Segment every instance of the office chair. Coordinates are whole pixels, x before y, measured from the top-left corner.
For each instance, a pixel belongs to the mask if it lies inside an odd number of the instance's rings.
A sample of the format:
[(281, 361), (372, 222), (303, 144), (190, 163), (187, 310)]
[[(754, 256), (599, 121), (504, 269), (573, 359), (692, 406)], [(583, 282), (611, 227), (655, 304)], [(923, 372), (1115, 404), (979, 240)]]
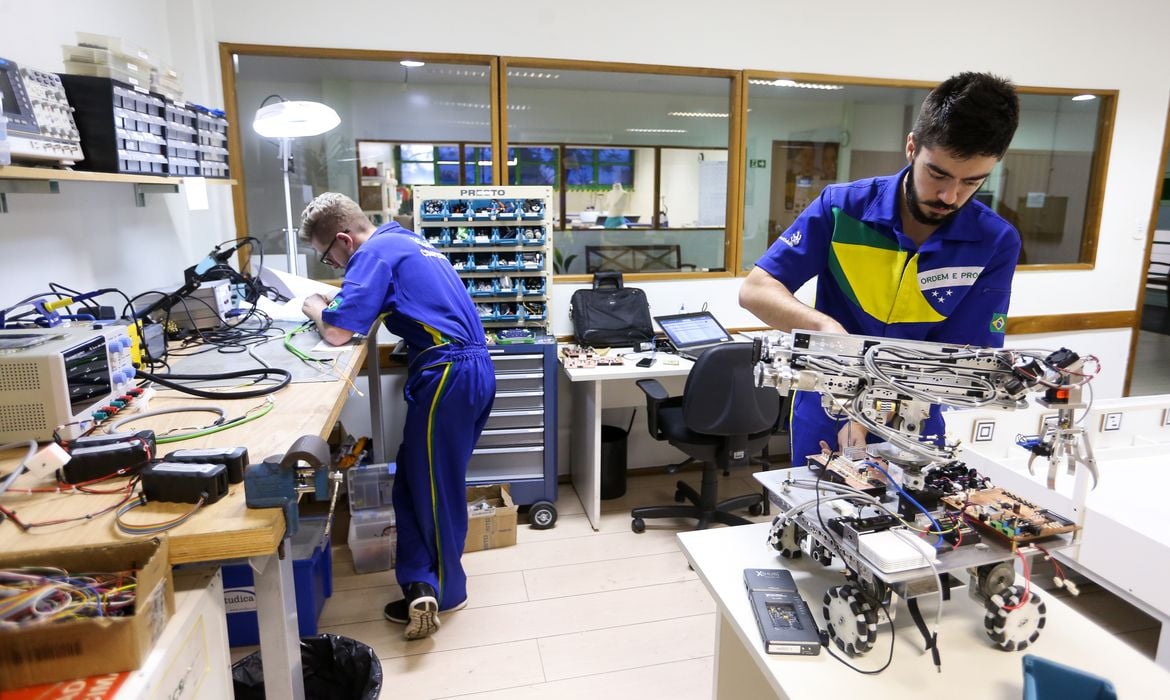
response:
[(647, 396), (647, 420), (649, 431), (655, 439), (667, 441), (691, 457), (704, 463), (701, 488), (697, 491), (682, 480), (676, 484), (675, 502), (690, 501), (690, 505), (638, 506), (631, 511), (633, 532), (639, 533), (645, 530), (644, 518), (681, 517), (698, 519), (696, 529), (705, 529), (712, 521), (734, 526), (751, 522), (729, 511), (746, 507), (753, 516), (762, 513), (763, 496), (759, 493), (744, 495), (717, 502), (719, 473), (729, 467), (749, 464), (751, 455), (761, 450), (771, 435), (779, 413), (779, 402), (776, 390), (755, 386), (751, 343), (730, 343), (713, 347), (700, 355), (689, 375), (682, 396), (670, 397), (659, 381), (647, 379), (636, 382)]

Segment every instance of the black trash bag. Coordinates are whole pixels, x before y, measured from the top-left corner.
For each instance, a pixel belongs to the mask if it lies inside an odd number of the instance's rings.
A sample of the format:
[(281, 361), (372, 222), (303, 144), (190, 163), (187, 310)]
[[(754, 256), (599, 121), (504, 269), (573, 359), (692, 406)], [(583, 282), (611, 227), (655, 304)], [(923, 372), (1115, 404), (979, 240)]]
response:
[[(300, 643), (306, 700), (377, 700), (382, 682), (382, 669), (376, 654), (369, 646), (343, 636), (325, 634), (301, 639)], [(264, 680), (260, 653), (256, 652), (235, 663), (232, 668), (235, 700), (265, 700)]]

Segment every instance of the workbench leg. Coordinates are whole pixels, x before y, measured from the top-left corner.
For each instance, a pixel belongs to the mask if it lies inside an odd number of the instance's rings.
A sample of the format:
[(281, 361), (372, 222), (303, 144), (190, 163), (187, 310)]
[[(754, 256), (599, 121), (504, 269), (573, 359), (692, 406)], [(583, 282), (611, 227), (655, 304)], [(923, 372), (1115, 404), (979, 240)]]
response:
[(1164, 620), (1161, 624), (1161, 628), (1158, 645), (1156, 649), (1155, 663), (1163, 669), (1170, 670), (1170, 620)]
[(714, 664), (714, 682), (713, 699), (718, 700), (737, 700), (741, 698), (765, 699), (770, 698), (786, 699), (788, 695), (783, 695), (770, 684), (735, 631), (734, 623), (728, 621), (723, 613), (719, 612), (716, 616), (717, 631)]
[(304, 686), (290, 540), (286, 539), (282, 546), (285, 556), (271, 555), (249, 559), (254, 575), (262, 662), (266, 697), (272, 700), (280, 699), (305, 700)]
[(571, 433), (571, 480), (589, 522), (594, 530), (600, 530), (600, 484), (601, 408), (601, 381), (581, 381), (572, 383), (572, 399), (573, 423), (578, 427)]

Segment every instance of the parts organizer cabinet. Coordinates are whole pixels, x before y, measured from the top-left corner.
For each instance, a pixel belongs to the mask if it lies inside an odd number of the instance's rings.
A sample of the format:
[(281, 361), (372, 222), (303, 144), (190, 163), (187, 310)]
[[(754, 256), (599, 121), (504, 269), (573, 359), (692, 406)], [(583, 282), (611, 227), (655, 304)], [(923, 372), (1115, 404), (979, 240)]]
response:
[(415, 224), (418, 232), (449, 258), (472, 296), (486, 331), (502, 336), (527, 330), (541, 335), (549, 332), (549, 301), (551, 290), (551, 188), (547, 186), (418, 186), (414, 188)]
[(528, 522), (538, 530), (554, 526), (557, 516), (555, 502), (557, 495), (556, 435), (557, 431), (557, 344), (547, 343), (489, 346), (495, 370), (496, 392), (491, 413), (469, 463), (467, 478), (468, 486), (508, 483), (513, 501), (518, 505), (531, 505)]

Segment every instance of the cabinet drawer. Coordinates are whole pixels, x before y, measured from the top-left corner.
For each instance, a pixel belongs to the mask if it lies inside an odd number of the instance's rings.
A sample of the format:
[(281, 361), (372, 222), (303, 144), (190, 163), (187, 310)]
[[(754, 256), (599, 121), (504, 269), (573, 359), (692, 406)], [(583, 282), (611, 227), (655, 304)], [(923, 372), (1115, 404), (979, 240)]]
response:
[(543, 426), (544, 409), (517, 411), (499, 411), (493, 407), (484, 429), (530, 428)]
[(478, 448), (474, 450), (468, 466), (468, 481), (495, 480), (504, 481), (527, 478), (542, 478), (544, 471), (544, 448), (539, 446), (527, 447)]
[(505, 429), (484, 429), (475, 448), (486, 448), (543, 445), (545, 431), (543, 427), (533, 427), (529, 428)]
[(500, 373), (495, 374), (497, 395), (504, 393), (543, 391), (544, 385), (544, 373)]
[(543, 373), (544, 356), (540, 354), (508, 354), (492, 352), (491, 354), (497, 377), (506, 373)]
[(543, 391), (528, 391), (502, 392), (498, 391), (494, 398), (492, 409), (504, 411), (544, 409), (544, 396)]

